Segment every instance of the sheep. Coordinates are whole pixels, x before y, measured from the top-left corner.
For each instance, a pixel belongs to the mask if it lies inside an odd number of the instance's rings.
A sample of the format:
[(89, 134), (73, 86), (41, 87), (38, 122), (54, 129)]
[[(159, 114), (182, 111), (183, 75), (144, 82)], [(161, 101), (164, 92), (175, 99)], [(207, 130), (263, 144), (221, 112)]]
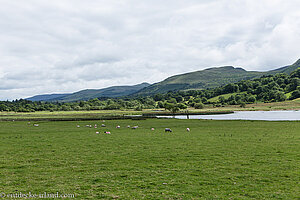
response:
[(132, 129), (137, 129), (139, 127), (137, 126), (133, 126)]
[(153, 131), (156, 129), (152, 128), (150, 129)]
[(79, 126), (81, 125), (77, 125), (77, 128), (81, 127)]
[(108, 131), (104, 131), (104, 133), (108, 134), (112, 134)]
[(120, 128), (120, 125), (117, 125), (116, 128)]
[(32, 126), (38, 127), (39, 125), (40, 124), (35, 124)]
[(185, 129), (188, 131), (186, 132), (190, 132), (190, 128)]
[(96, 133), (97, 134), (99, 134), (98, 130)]
[(130, 128), (130, 125), (127, 125), (127, 128)]
[(104, 124), (102, 124), (101, 127), (106, 127), (106, 125)]
[(165, 128), (165, 132), (171, 132), (173, 131), (169, 128)]

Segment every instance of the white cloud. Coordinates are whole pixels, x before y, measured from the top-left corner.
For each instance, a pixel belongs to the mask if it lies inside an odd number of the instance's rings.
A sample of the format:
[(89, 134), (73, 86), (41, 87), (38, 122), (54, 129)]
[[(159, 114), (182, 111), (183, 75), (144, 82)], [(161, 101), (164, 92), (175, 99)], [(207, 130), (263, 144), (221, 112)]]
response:
[(159, 81), (171, 75), (204, 69), (213, 66), (234, 65), (243, 67), (248, 70), (267, 70), (289, 64), (299, 59), (299, 51), (297, 46), (300, 42), (300, 18), (298, 10), (300, 2), (295, 0), (286, 1), (282, 0), (263, 0), (227, 1), (223, 0), (183, 1), (145, 1), (131, 0), (117, 1), (99, 0), (95, 1), (63, 0), (44, 1), (30, 0), (23, 2), (12, 0), (0, 0), (0, 99), (4, 100), (9, 99), (21, 98), (44, 93), (59, 93), (72, 92), (88, 88), (100, 88), (114, 85), (135, 84), (146, 81), (151, 83)]

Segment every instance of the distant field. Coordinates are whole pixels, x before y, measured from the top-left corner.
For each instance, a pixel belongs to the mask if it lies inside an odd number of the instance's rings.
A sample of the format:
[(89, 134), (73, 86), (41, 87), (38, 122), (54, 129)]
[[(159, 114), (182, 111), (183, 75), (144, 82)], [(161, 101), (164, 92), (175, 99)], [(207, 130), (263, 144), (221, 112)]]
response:
[(52, 119), (71, 119), (69, 120), (76, 119), (90, 119), (110, 117), (110, 118), (117, 117), (125, 115), (132, 115), (141, 114), (141, 111), (127, 110), (99, 110), (95, 111), (58, 111), (52, 112), (48, 111), (28, 112), (24, 113), (20, 112), (16, 113), (17, 112), (0, 112), (0, 120), (14, 120), (12, 119), (19, 120), (30, 120), (41, 119), (39, 120), (45, 119), (43, 120)]
[[(39, 127), (34, 127), (32, 123), (18, 121), (0, 122), (0, 192), (9, 193), (46, 193), (75, 194), (77, 199), (249, 199), (300, 199), (300, 192), (300, 168), (300, 122), (229, 121), (193, 120), (159, 119), (148, 119), (146, 120), (106, 120), (107, 128), (100, 128), (102, 121), (54, 122), (39, 122)], [(125, 128), (128, 125), (139, 125), (137, 130)], [(163, 133), (166, 127), (171, 127), (174, 133)], [(111, 135), (102, 134), (105, 130), (110, 131)], [(91, 124), (93, 128), (86, 128), (86, 124)], [(191, 132), (186, 132), (187, 127), (191, 128)], [(115, 129), (116, 125), (120, 125), (121, 129)], [(98, 128), (94, 129), (94, 124), (98, 124)], [(96, 131), (101, 131), (97, 136)], [(75, 127), (80, 124), (80, 128)], [(152, 126), (155, 130), (151, 131)]]

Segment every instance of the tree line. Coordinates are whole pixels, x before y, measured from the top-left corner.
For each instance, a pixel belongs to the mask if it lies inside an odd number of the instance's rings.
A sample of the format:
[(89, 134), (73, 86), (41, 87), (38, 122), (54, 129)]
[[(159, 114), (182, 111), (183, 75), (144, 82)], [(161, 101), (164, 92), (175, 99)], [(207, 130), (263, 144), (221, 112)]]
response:
[[(211, 104), (216, 107), (228, 105), (239, 105), (243, 107), (247, 104), (258, 102), (278, 102), (300, 98), (300, 67), (289, 75), (282, 73), (264, 76), (249, 80), (242, 80), (236, 83), (232, 83), (219, 87), (211, 89), (199, 90), (173, 91), (163, 94), (157, 94), (150, 96), (142, 96), (132, 97), (92, 99), (85, 101), (63, 103), (59, 102), (40, 102), (42, 101), (33, 102), (28, 100), (22, 99), (10, 101), (0, 101), (0, 111), (28, 112), (41, 111), (63, 111), (98, 110), (110, 110), (131, 109), (138, 110), (147, 109), (164, 108), (173, 112), (190, 107), (201, 109), (207, 104)], [(217, 99), (212, 100), (217, 97)]]

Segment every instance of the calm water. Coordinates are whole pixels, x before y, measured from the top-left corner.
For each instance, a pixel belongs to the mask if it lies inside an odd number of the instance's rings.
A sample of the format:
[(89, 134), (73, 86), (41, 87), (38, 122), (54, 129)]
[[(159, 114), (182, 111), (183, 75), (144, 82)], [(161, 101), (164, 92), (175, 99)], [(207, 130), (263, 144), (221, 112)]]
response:
[[(293, 121), (300, 120), (300, 109), (299, 111), (295, 110), (290, 110), (292, 111), (237, 111), (233, 113), (229, 114), (211, 115), (189, 115), (190, 120), (191, 119), (205, 119), (224, 120), (256, 120), (277, 121)], [(179, 116), (175, 116), (175, 118), (180, 119), (187, 119), (187, 115), (177, 115)], [(173, 118), (173, 116), (156, 116), (159, 118)]]

